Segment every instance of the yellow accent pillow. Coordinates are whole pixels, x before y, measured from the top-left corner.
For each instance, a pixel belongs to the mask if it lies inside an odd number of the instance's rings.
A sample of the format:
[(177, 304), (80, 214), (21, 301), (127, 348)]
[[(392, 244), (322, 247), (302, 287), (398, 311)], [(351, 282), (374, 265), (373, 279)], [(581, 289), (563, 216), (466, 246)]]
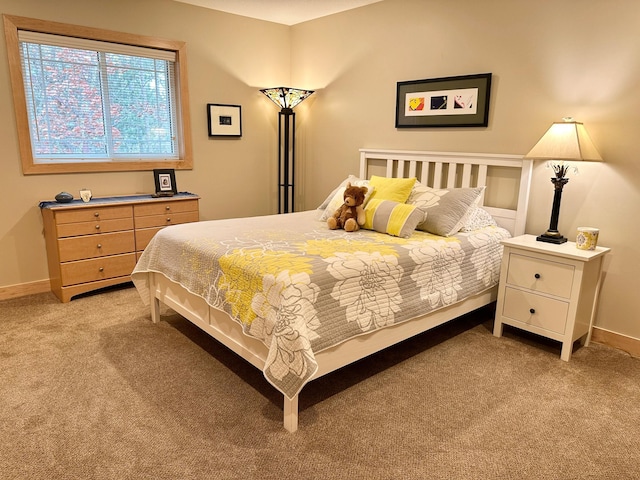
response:
[(365, 208), (365, 222), (362, 228), (399, 237), (406, 238), (410, 237), (418, 224), (424, 221), (425, 216), (424, 212), (413, 205), (386, 200), (371, 199)]
[(373, 175), (369, 182), (374, 188), (374, 192), (371, 197), (380, 200), (389, 200), (401, 203), (405, 203), (412, 191), (414, 185), (416, 181), (416, 177), (408, 178), (395, 178), (381, 177)]

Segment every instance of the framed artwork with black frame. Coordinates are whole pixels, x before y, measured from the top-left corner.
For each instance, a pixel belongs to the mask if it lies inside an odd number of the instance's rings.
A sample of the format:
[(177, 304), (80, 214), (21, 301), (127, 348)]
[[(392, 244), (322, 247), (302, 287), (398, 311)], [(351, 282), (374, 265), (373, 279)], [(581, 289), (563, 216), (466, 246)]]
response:
[(172, 196), (177, 194), (177, 187), (175, 177), (175, 173), (174, 169), (153, 169), (154, 176), (156, 192), (156, 196)]
[(241, 105), (211, 104), (207, 104), (208, 132), (210, 137), (221, 136), (242, 136), (241, 113)]
[(489, 106), (492, 74), (488, 73), (471, 75), (397, 82), (396, 115), (395, 124), (396, 128), (446, 127), (486, 127), (488, 123)]

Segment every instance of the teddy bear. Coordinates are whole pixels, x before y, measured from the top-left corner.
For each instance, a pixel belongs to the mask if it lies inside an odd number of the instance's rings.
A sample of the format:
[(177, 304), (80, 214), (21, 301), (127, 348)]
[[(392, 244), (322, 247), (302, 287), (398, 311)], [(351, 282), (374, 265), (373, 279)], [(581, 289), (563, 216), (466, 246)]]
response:
[(365, 215), (363, 205), (368, 188), (364, 186), (363, 187), (355, 186), (348, 182), (343, 196), (344, 202), (336, 211), (332, 217), (328, 218), (327, 225), (331, 230), (343, 228), (346, 232), (353, 232), (359, 230), (360, 226), (365, 223)]

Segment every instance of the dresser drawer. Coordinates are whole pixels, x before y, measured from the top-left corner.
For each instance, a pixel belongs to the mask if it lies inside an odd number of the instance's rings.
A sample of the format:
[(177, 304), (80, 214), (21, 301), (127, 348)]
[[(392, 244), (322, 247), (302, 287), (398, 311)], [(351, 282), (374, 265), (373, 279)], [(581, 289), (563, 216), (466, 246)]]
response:
[(132, 216), (132, 207), (129, 205), (125, 206), (90, 207), (56, 211), (55, 218), (57, 224), (85, 222), (100, 220), (99, 221), (105, 220), (125, 218)]
[(575, 267), (573, 265), (544, 260), (538, 258), (515, 254), (510, 254), (509, 259), (507, 278), (507, 284), (525, 288), (536, 292), (545, 293), (568, 299), (571, 295)]
[(525, 324), (534, 326), (563, 335), (566, 327), (569, 303), (518, 289), (506, 287), (502, 315), (509, 318)]
[(135, 251), (143, 251), (147, 246), (153, 237), (156, 233), (165, 227), (155, 227), (153, 228), (149, 228), (138, 230), (136, 230), (135, 242), (136, 246)]
[(96, 220), (85, 222), (61, 224), (57, 225), (57, 235), (59, 238), (68, 237), (106, 233), (127, 230), (133, 230), (133, 217), (126, 218), (105, 220)]
[(170, 213), (188, 212), (193, 211), (198, 212), (198, 200), (192, 199), (194, 200), (175, 201), (144, 203), (134, 205), (134, 216), (137, 217), (165, 214)]
[(120, 232), (65, 238), (60, 239), (58, 243), (60, 261), (65, 262), (131, 252), (135, 249), (135, 240), (133, 231)]
[(135, 266), (136, 260), (135, 253), (127, 253), (129, 254), (116, 255), (87, 260), (82, 260), (71, 262), (62, 263), (60, 267), (62, 285), (66, 286), (106, 279), (130, 275)]
[(196, 210), (191, 212), (168, 213), (157, 215), (138, 217), (135, 218), (136, 229), (155, 227), (163, 227), (171, 225), (194, 222), (197, 222), (199, 218), (199, 214)]

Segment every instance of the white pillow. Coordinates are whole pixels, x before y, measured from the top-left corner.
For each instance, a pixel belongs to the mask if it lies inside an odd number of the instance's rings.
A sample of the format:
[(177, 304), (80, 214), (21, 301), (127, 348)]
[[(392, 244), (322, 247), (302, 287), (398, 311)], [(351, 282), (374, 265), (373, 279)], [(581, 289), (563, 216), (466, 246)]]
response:
[(469, 214), (466, 220), (460, 229), (461, 232), (468, 232), (480, 229), (489, 226), (497, 226), (497, 223), (490, 213), (481, 207), (474, 204), (471, 209)]
[(333, 216), (336, 211), (344, 202), (344, 193), (346, 189), (346, 185), (349, 183), (354, 186), (363, 187), (363, 186), (367, 187), (363, 207), (366, 205), (374, 190), (374, 187), (370, 185), (368, 180), (362, 180), (355, 177), (353, 179), (344, 181), (344, 185), (339, 186), (336, 190), (332, 198), (329, 202), (319, 218), (320, 221), (325, 221), (332, 216)]
[(332, 199), (333, 199), (336, 193), (340, 188), (345, 187), (348, 182), (353, 182), (361, 180), (361, 179), (353, 175), (350, 175), (344, 180), (335, 188), (333, 190), (317, 208), (318, 209), (324, 210)]
[(428, 213), (425, 221), (418, 225), (417, 229), (445, 237), (455, 234), (464, 224), (471, 212), (471, 208), (477, 205), (485, 187), (456, 188), (448, 189), (433, 189), (417, 181), (406, 203), (414, 205)]

